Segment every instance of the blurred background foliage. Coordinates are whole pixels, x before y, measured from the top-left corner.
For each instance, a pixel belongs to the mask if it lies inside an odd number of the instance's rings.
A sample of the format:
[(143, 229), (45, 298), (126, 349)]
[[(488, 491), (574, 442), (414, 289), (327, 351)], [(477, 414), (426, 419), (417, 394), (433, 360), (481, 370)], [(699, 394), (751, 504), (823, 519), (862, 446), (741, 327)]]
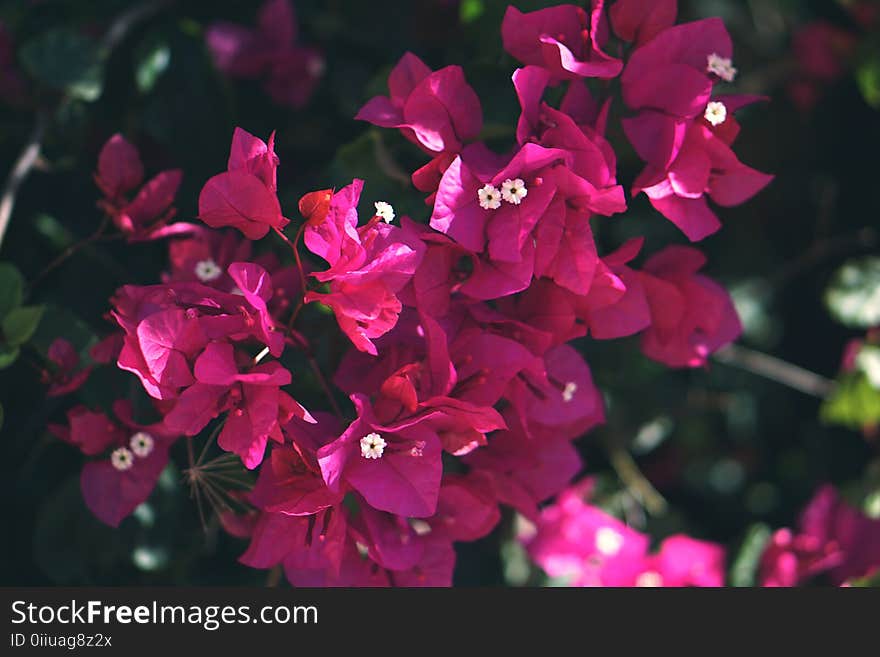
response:
[[(224, 166), (232, 129), (236, 124), (263, 138), (276, 129), (280, 198), (290, 217), (301, 193), (365, 177), (368, 198), (387, 198), (400, 214), (427, 220), (423, 198), (407, 181), (423, 157), (394, 131), (378, 131), (351, 118), (367, 98), (384, 92), (388, 70), (409, 49), (434, 68), (459, 63), (483, 101), (486, 137), (502, 148), (513, 140), (518, 108), (509, 77), (516, 65), (501, 49), (499, 26), (507, 3), (497, 0), (427, 0), (423, 2), (296, 0), (301, 40), (324, 51), (326, 71), (308, 105), (296, 110), (275, 105), (256, 82), (227, 80), (215, 70), (204, 44), (205, 27), (219, 19), (252, 26), (257, 3), (240, 1), (4, 0), (0, 18), (13, 42), (2, 58), (4, 86), (18, 75), (25, 91), (0, 102), (0, 175), (7, 176), (30, 139), (38, 135), (42, 152), (19, 190), (0, 254), (0, 404), (0, 497), (4, 522), (1, 584), (164, 584), (263, 583), (267, 575), (236, 564), (244, 545), (210, 524), (204, 532), (182, 477), (183, 453), (165, 472), (153, 497), (117, 530), (102, 526), (83, 505), (77, 481), (82, 457), (44, 430), (73, 403), (66, 398), (47, 400), (39, 377), (50, 341), (62, 335), (83, 352), (107, 331), (108, 297), (123, 283), (155, 283), (166, 262), (166, 244), (92, 243), (39, 281), (34, 280), (56, 256), (95, 231), (101, 219), (92, 175), (98, 151), (110, 134), (121, 131), (140, 148), (148, 175), (172, 167), (184, 169), (184, 180), (177, 201), (180, 219), (193, 218), (201, 184)], [(769, 189), (741, 208), (721, 211), (725, 229), (701, 244), (711, 258), (708, 273), (731, 287), (746, 328), (740, 348), (726, 352), (707, 370), (669, 371), (642, 358), (635, 342), (579, 342), (608, 401), (609, 423), (581, 441), (588, 472), (598, 474), (601, 503), (658, 538), (678, 530), (728, 545), (731, 583), (751, 584), (755, 561), (771, 528), (794, 524), (797, 513), (819, 484), (830, 480), (872, 515), (880, 515), (880, 466), (875, 429), (880, 421), (880, 350), (873, 348), (835, 385), (846, 343), (880, 324), (879, 196), (876, 187), (880, 142), (880, 35), (864, 27), (843, 0), (680, 0), (680, 21), (715, 15), (725, 18), (736, 45), (737, 91), (764, 94), (773, 99), (744, 113), (737, 151), (745, 163), (778, 175)], [(455, 582), (464, 585), (541, 583), (544, 579), (524, 562), (508, 524), (480, 542), (461, 546)], [(646, 235), (648, 252), (685, 239), (640, 196), (625, 216), (593, 223), (603, 253), (633, 235)], [(817, 81), (804, 75), (793, 43), (799, 30), (820, 19), (847, 35), (840, 73)], [(106, 407), (113, 397), (140, 395), (134, 377), (101, 369), (81, 395), (85, 404)], [(620, 135), (612, 133), (622, 184), (629, 186), (642, 165)], [(313, 311), (310, 334), (319, 337), (333, 320)], [(329, 369), (336, 358), (324, 340), (318, 350)], [(555, 3), (521, 0), (515, 6), (528, 10)]]

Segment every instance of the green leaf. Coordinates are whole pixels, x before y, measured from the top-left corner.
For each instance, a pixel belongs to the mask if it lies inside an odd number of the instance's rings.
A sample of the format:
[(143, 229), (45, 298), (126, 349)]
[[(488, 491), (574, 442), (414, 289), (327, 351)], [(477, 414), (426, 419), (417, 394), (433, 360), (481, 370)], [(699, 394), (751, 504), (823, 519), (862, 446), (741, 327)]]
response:
[(34, 333), (39, 325), (45, 309), (43, 306), (24, 306), (14, 309), (3, 318), (2, 323), (2, 328), (6, 341), (13, 346), (18, 346), (28, 341)]
[(849, 261), (836, 272), (825, 295), (825, 302), (832, 315), (844, 325), (855, 328), (868, 328), (880, 324), (880, 257), (870, 256)]
[(880, 109), (880, 57), (874, 55), (859, 66), (856, 71), (856, 78), (859, 87), (866, 102), (872, 107), (876, 109)]
[(23, 298), (24, 279), (16, 267), (9, 263), (0, 263), (0, 318), (5, 317), (11, 310), (20, 306)]
[(758, 572), (761, 557), (771, 535), (770, 529), (766, 524), (760, 523), (751, 526), (747, 532), (739, 551), (731, 567), (729, 577), (731, 585), (735, 587), (748, 587), (756, 585)]
[(158, 80), (168, 68), (171, 58), (171, 51), (166, 41), (156, 38), (145, 40), (138, 48), (135, 53), (136, 62), (135, 67), (135, 78), (139, 91), (144, 94), (149, 93), (155, 86)]
[(873, 388), (870, 382), (863, 373), (859, 372), (846, 375), (841, 378), (833, 394), (824, 403), (821, 409), (821, 418), (825, 423), (845, 426), (855, 430), (859, 430), (866, 426), (880, 423), (880, 391)]
[(12, 365), (16, 361), (20, 351), (18, 347), (0, 343), (0, 369), (4, 369)]
[(89, 102), (96, 100), (101, 95), (103, 83), (103, 64), (101, 55), (95, 42), (71, 28), (55, 28), (37, 36), (25, 43), (20, 52), (20, 56), (24, 67), (33, 77), (50, 87), (67, 93), (72, 97)]

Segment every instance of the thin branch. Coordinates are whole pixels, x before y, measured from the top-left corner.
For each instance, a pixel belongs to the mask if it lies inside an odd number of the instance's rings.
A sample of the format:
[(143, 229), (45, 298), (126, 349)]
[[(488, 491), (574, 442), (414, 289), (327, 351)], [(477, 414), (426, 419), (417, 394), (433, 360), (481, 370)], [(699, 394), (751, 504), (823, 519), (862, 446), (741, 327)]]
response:
[(344, 416), (334, 396), (330, 387), (321, 370), (319, 365), (313, 355), (307, 353), (307, 358), (312, 369), (318, 379), (321, 386), (332, 407), (334, 412), (341, 421), (343, 420)]
[(29, 286), (30, 292), (47, 276), (71, 257), (88, 245), (101, 239), (110, 224), (110, 216), (106, 215), (94, 233), (83, 239), (69, 246), (36, 276)]
[(794, 260), (784, 266), (774, 275), (769, 279), (769, 287), (775, 291), (785, 287), (801, 274), (826, 260), (873, 248), (880, 244), (880, 234), (875, 228), (865, 227), (853, 233), (841, 235), (815, 243)]
[(376, 163), (379, 168), (388, 178), (396, 181), (408, 187), (411, 183), (411, 178), (396, 161), (384, 143), (381, 132), (377, 130), (371, 130), (370, 134), (374, 144), (374, 152)]
[(0, 245), (1, 247), (14, 208), (18, 190), (36, 164), (39, 159), (42, 141), (48, 124), (48, 117), (46, 112), (38, 112), (34, 128), (28, 140), (11, 170), (4, 186), (0, 203)]
[(650, 482), (641, 471), (629, 452), (625, 449), (617, 445), (613, 445), (608, 448), (608, 456), (613, 468), (632, 496), (642, 504), (647, 511), (653, 515), (662, 515), (666, 510), (668, 505), (665, 499)]
[(286, 236), (282, 230), (276, 227), (274, 231), (292, 250), (295, 260), (302, 288), (303, 294), (307, 291), (307, 282), (305, 273), (297, 245), (303, 234), (306, 225), (304, 222), (298, 230), (293, 242)]
[(125, 38), (133, 27), (140, 22), (150, 17), (168, 5), (172, 4), (173, 0), (149, 0), (132, 7), (118, 15), (113, 21), (105, 33), (100, 44), (101, 50), (106, 54), (115, 49)]
[(744, 347), (740, 345), (731, 344), (719, 351), (714, 356), (715, 360), (744, 370), (771, 380), (809, 395), (824, 399), (833, 391), (835, 384), (832, 380), (793, 364), (770, 355)]
[[(2, 245), (14, 207), (17, 193), (19, 188), (39, 161), (41, 145), (49, 122), (48, 112), (41, 110), (37, 114), (34, 130), (7, 178), (0, 200), (0, 247)], [(174, 0), (149, 0), (130, 8), (116, 17), (105, 33), (100, 44), (102, 55), (106, 57), (127, 35), (133, 26), (156, 13), (167, 5), (171, 4)], [(63, 106), (71, 99), (65, 95), (60, 101)]]

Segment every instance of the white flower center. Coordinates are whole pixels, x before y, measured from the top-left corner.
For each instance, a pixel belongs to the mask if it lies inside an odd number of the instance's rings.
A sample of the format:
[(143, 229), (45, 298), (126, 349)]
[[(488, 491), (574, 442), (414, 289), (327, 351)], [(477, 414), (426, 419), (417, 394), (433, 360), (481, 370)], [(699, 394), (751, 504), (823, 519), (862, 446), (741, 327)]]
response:
[(223, 272), (213, 259), (207, 259), (198, 262), (194, 268), (194, 272), (198, 279), (203, 282), (210, 282), (220, 277)]
[(497, 188), (490, 184), (485, 184), (477, 193), (480, 207), (486, 210), (493, 210), (498, 209), (501, 205), (501, 193)]
[(721, 102), (714, 101), (707, 104), (704, 116), (707, 121), (713, 126), (717, 126), (725, 122), (727, 117), (727, 107)]
[(663, 584), (663, 579), (659, 572), (653, 571), (646, 571), (638, 576), (636, 580), (636, 586), (641, 587), (661, 587)]
[(523, 180), (519, 178), (513, 180), (509, 179), (505, 180), (502, 184), (502, 196), (504, 200), (518, 206), (527, 195), (528, 191)]
[(395, 213), (393, 208), (389, 203), (382, 201), (378, 201), (374, 203), (375, 209), (375, 214), (387, 223), (391, 223), (395, 217)]
[(723, 80), (727, 82), (732, 82), (736, 76), (738, 71), (732, 64), (732, 59), (722, 57), (716, 53), (711, 53), (707, 59), (707, 72), (712, 73), (716, 75)]
[(571, 380), (565, 384), (562, 394), (563, 401), (567, 403), (572, 401), (576, 392), (577, 392), (578, 388), (577, 384)]
[(360, 440), (361, 455), (367, 459), (377, 459), (382, 457), (387, 443), (378, 433), (369, 433)]
[(111, 455), (111, 462), (114, 468), (120, 471), (125, 471), (132, 467), (133, 463), (133, 456), (131, 451), (125, 447), (120, 447), (113, 451)]
[(140, 431), (131, 436), (130, 441), (130, 447), (132, 452), (137, 456), (143, 458), (148, 456), (153, 450), (155, 443), (153, 437), (146, 432)]
[(602, 527), (596, 531), (595, 540), (596, 549), (602, 554), (609, 557), (616, 555), (620, 550), (623, 544), (624, 540), (623, 536), (611, 527)]

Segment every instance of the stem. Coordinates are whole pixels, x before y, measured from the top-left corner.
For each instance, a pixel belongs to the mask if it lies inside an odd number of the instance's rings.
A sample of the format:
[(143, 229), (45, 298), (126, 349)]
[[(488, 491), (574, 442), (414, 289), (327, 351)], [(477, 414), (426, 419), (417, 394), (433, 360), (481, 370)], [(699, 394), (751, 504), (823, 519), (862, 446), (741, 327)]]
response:
[(662, 515), (666, 510), (668, 505), (665, 499), (643, 474), (629, 452), (621, 447), (615, 445), (608, 448), (608, 453), (611, 464), (620, 479), (634, 498), (641, 502), (645, 508), (653, 515)]
[(780, 359), (739, 345), (731, 344), (716, 353), (713, 357), (720, 362), (733, 366), (774, 381), (809, 395), (823, 399), (829, 396), (836, 385), (833, 381), (815, 373)]
[(110, 223), (110, 215), (105, 215), (101, 223), (94, 233), (68, 247), (36, 276), (30, 285), (30, 292), (49, 274), (82, 249), (92, 243), (100, 240)]
[(294, 330), (294, 326), (299, 314), (305, 305), (304, 298), (301, 298), (297, 305), (295, 307), (288, 322), (287, 327), (289, 333)]
[(312, 369), (319, 381), (327, 398), (329, 400), (334, 412), (341, 422), (344, 418), (341, 409), (338, 404), (327, 381), (322, 373), (318, 364), (313, 355), (307, 353), (307, 358)]
[(17, 193), (21, 185), (26, 179), (38, 160), (42, 142), (48, 122), (47, 114), (41, 110), (37, 115), (35, 126), (28, 140), (11, 170), (4, 186), (0, 203), (0, 244), (1, 246), (15, 205)]
[(880, 236), (875, 228), (865, 227), (853, 233), (841, 235), (816, 243), (801, 254), (798, 258), (783, 266), (769, 281), (769, 287), (777, 292), (786, 286), (804, 272), (828, 259), (846, 255), (850, 253), (873, 248), (880, 242)]
[(296, 246), (303, 235), (306, 224), (303, 223), (298, 230), (292, 243), (282, 230), (276, 227), (274, 230), (281, 238), (284, 242), (288, 244), (293, 252), (299, 275), (303, 293), (305, 294), (307, 287), (306, 277), (299, 252)]
[(121, 43), (136, 24), (148, 18), (168, 5), (172, 4), (173, 0), (149, 0), (132, 7), (117, 16), (113, 21), (103, 37), (100, 45), (105, 54), (111, 52)]

